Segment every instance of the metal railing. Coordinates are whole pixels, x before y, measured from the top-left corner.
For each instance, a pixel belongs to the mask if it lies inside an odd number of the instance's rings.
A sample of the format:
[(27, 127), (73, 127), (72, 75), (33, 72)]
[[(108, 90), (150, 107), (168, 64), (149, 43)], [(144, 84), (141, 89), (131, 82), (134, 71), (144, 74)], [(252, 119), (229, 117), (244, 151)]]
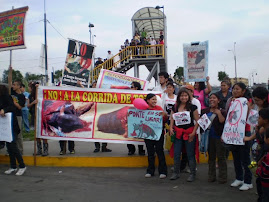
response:
[(105, 61), (101, 64), (95, 67), (92, 71), (91, 82), (94, 80), (97, 80), (101, 70), (102, 69), (112, 70), (114, 68), (121, 68), (121, 64), (128, 63), (130, 59), (140, 58), (163, 57), (164, 59), (164, 45), (159, 44), (157, 45), (147, 45), (129, 46), (122, 50), (111, 58)]

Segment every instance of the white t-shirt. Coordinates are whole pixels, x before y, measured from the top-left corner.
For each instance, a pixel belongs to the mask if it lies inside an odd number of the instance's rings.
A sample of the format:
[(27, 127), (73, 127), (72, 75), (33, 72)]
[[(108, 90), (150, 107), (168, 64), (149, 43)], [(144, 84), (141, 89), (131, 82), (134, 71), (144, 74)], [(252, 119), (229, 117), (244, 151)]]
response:
[(164, 111), (165, 111), (169, 116), (173, 107), (176, 103), (177, 96), (175, 94), (173, 99), (169, 98), (167, 93), (164, 93), (162, 97), (162, 101), (163, 105), (162, 106)]
[(157, 85), (157, 86), (153, 88), (153, 91), (159, 91), (163, 93), (164, 93), (165, 89), (166, 91), (166, 85), (163, 89), (161, 85)]
[[(197, 110), (200, 117), (201, 114), (201, 104), (199, 100), (195, 98), (192, 99), (192, 104), (197, 106)], [(196, 132), (198, 134), (198, 138), (200, 142), (201, 137), (200, 132), (200, 128), (199, 126)], [(196, 124), (195, 120), (194, 123), (195, 124)]]

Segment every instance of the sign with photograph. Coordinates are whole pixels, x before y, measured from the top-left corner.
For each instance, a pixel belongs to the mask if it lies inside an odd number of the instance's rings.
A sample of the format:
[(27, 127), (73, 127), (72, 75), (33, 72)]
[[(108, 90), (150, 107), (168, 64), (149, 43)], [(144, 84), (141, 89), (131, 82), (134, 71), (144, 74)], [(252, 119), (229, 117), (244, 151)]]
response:
[(199, 120), (197, 121), (199, 125), (204, 131), (210, 126), (211, 122), (210, 120), (206, 114), (202, 115), (204, 116), (201, 116)]
[(173, 114), (173, 118), (175, 121), (176, 126), (182, 125), (186, 125), (191, 123), (190, 111), (189, 113), (189, 111), (186, 111), (182, 112), (178, 112)]
[(256, 110), (251, 109), (248, 115), (247, 124), (252, 125), (250, 126), (254, 126), (258, 125), (258, 121), (259, 115), (258, 111)]

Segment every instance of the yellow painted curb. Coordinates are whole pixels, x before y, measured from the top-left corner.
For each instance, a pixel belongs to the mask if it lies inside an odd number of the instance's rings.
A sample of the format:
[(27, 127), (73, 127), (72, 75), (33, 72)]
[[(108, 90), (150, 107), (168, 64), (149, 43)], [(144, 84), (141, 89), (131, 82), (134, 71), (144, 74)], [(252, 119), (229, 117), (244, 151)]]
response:
[[(36, 166), (44, 166), (67, 167), (147, 167), (148, 165), (148, 161), (147, 156), (142, 156), (144, 157), (139, 156), (125, 157), (61, 157), (51, 157), (53, 156), (42, 157), (38, 156), (37, 158), (36, 156)], [(24, 162), (26, 165), (30, 166), (34, 166), (34, 157), (32, 156), (23, 156)], [(8, 156), (0, 155), (0, 164), (9, 164), (9, 158)], [(173, 159), (168, 155), (166, 155), (166, 162), (168, 166), (173, 165)], [(200, 154), (200, 163), (207, 163), (207, 158), (202, 154)], [(158, 162), (156, 157), (156, 159), (156, 165)]]

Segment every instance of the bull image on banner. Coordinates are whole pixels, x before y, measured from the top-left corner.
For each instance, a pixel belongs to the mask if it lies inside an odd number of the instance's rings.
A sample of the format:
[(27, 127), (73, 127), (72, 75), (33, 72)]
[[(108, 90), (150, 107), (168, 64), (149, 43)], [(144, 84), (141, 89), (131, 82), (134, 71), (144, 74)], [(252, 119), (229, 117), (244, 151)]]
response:
[(21, 49), (26, 48), (24, 40), (24, 25), (26, 14), (27, 10), (28, 12), (28, 7), (24, 7), (16, 9), (15, 9), (0, 13), (0, 51), (3, 51), (15, 49)]
[(184, 76), (186, 81), (189, 82), (198, 81), (196, 82), (206, 81), (206, 77), (208, 76), (208, 41), (204, 41), (206, 42), (200, 42), (196, 45), (190, 44), (185, 44), (183, 45), (184, 63)]
[(148, 81), (133, 77), (129, 76), (119, 73), (116, 72), (103, 69), (102, 68), (100, 74), (98, 78), (97, 85), (98, 88), (113, 89), (130, 89), (131, 83), (134, 81), (138, 82), (141, 84), (141, 88), (142, 90), (146, 90), (147, 89)]
[(248, 102), (246, 98), (239, 98), (232, 101), (232, 102), (228, 112), (223, 131), (221, 139), (227, 144), (238, 145), (244, 145), (244, 141), (243, 140), (245, 136), (246, 118), (247, 118), (248, 106), (247, 104)]
[(94, 49), (94, 46), (83, 42), (71, 39), (69, 39), (68, 49), (65, 64), (63, 75), (62, 82), (63, 85), (74, 86), (76, 86), (78, 81), (85, 87), (89, 86), (88, 85), (89, 78), (90, 74), (90, 70), (92, 62), (92, 57)]
[(159, 140), (162, 133), (162, 128), (163, 122), (162, 115), (162, 111), (145, 110), (129, 109), (128, 112), (128, 137), (132, 137), (146, 139), (155, 140)]
[(85, 89), (87, 88), (81, 89), (69, 87), (64, 88), (60, 87), (38, 87), (38, 101), (36, 125), (37, 125), (37, 137), (40, 138), (60, 140), (88, 141), (97, 142), (131, 143), (132, 144), (143, 144), (143, 140), (131, 138), (128, 138), (128, 125), (127, 120), (128, 110), (133, 108), (133, 100), (137, 98), (145, 98), (149, 92), (145, 91), (120, 90), (114, 89), (99, 89), (95, 88)]

